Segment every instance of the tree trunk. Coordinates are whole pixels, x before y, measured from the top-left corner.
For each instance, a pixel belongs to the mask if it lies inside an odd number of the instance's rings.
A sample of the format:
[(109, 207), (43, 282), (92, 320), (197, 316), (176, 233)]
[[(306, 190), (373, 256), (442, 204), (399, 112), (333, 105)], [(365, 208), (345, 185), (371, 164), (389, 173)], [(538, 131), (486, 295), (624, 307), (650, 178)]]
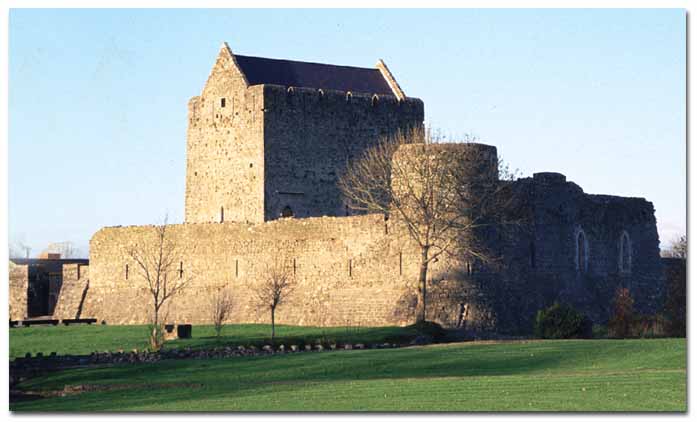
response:
[(271, 338), (272, 344), (273, 344), (275, 336), (275, 307), (272, 307), (271, 310), (271, 317), (272, 333)]
[(153, 350), (159, 349), (158, 329), (159, 321), (159, 310), (157, 305), (154, 310), (153, 321), (153, 325), (151, 333), (150, 343)]
[(428, 247), (424, 247), (421, 251), (421, 260), (419, 278), (419, 297), (417, 309), (416, 322), (422, 322), (426, 321), (427, 297), (427, 289), (426, 285), (428, 268)]

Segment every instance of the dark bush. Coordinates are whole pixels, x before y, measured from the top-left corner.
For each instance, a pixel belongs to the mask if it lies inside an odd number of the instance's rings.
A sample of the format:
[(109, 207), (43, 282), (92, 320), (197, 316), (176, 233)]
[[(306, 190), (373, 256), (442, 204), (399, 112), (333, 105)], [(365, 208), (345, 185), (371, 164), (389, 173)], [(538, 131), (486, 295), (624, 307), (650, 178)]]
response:
[(447, 331), (443, 327), (438, 324), (434, 322), (426, 321), (418, 322), (408, 327), (412, 329), (418, 333), (418, 336), (424, 336), (432, 338), (434, 342), (440, 342), (444, 340), (447, 335)]
[(538, 311), (535, 321), (535, 333), (539, 338), (548, 339), (592, 338), (593, 330), (593, 324), (591, 320), (580, 313), (571, 306), (564, 304), (555, 303), (547, 309)]
[(642, 315), (634, 316), (632, 320), (631, 327), (627, 336), (628, 337), (649, 338), (664, 337), (669, 334), (667, 328), (669, 327), (669, 323), (664, 316), (660, 314), (654, 315)]

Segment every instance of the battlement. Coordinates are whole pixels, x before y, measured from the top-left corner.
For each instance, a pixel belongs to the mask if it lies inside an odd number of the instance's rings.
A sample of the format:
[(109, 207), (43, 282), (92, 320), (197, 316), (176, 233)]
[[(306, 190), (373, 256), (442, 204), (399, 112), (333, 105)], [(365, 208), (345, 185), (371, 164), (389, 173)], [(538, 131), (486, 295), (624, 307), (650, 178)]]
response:
[(370, 93), (299, 87), (264, 84), (265, 108), (270, 105), (281, 107), (285, 106), (289, 108), (298, 107), (306, 107), (310, 105), (314, 105), (330, 107), (334, 106), (361, 107), (369, 108), (377, 111), (382, 107), (391, 107), (398, 108), (402, 107), (423, 108), (423, 103), (420, 99), (407, 97), (399, 98), (389, 94)]

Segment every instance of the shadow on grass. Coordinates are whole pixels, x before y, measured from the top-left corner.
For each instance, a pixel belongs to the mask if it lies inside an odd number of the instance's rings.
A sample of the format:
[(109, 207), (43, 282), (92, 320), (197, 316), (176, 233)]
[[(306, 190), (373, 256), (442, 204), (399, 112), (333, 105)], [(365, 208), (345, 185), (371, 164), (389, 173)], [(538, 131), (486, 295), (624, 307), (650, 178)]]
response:
[[(217, 405), (240, 398), (258, 396), (264, 401), (279, 394), (285, 397), (293, 390), (320, 384), (322, 390), (331, 391), (335, 388), (338, 396), (350, 386), (336, 384), (354, 381), (384, 380), (391, 381), (506, 376), (524, 376), (532, 388), (541, 382), (537, 377), (551, 375), (572, 376), (585, 373), (627, 374), (639, 368), (685, 370), (685, 340), (666, 339), (662, 340), (589, 340), (514, 342), (499, 344), (457, 344), (391, 349), (304, 353), (202, 360), (168, 360), (152, 364), (118, 365), (109, 367), (76, 369), (48, 375), (24, 383), (22, 387), (27, 390), (55, 390), (67, 385), (94, 384), (130, 384), (134, 388), (127, 391), (103, 391), (15, 404), (12, 408), (18, 410), (28, 409), (98, 411), (116, 411), (153, 406), (186, 410), (205, 400), (214, 400)], [(183, 383), (201, 384), (201, 388), (178, 388), (156, 389), (147, 387), (157, 383)], [(257, 405), (268, 402), (250, 401)]]
[[(78, 409), (88, 411), (119, 410), (116, 406), (141, 407), (160, 402), (167, 405), (197, 399), (218, 399), (247, 396), (270, 390), (284, 384), (329, 384), (347, 381), (389, 379), (415, 379), (540, 374), (558, 371), (573, 362), (604, 359), (606, 351), (597, 346), (559, 342), (556, 348), (544, 343), (484, 345), (461, 345), (418, 347), (398, 349), (307, 353), (225, 359), (165, 361), (154, 364), (127, 365), (66, 371), (32, 381), (24, 388), (31, 389), (59, 389), (66, 385), (89, 384), (136, 384), (131, 391), (87, 393), (60, 398), (43, 400), (39, 407), (46, 409)], [(185, 388), (159, 390), (147, 389), (146, 384), (177, 382), (202, 383), (202, 388), (193, 390)], [(34, 407), (35, 402), (25, 407)]]

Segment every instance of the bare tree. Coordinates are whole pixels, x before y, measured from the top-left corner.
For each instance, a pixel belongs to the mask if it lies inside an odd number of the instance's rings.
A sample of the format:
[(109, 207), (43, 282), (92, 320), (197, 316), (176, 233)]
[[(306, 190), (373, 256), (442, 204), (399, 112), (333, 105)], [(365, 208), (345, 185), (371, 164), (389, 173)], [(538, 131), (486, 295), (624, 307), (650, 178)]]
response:
[(210, 299), (210, 310), (216, 333), (216, 337), (220, 337), (222, 327), (232, 311), (234, 304), (231, 292), (226, 288), (218, 288)]
[(136, 270), (138, 274), (144, 281), (152, 300), (152, 308), (150, 338), (150, 345), (153, 350), (157, 350), (163, 345), (163, 330), (164, 320), (161, 318), (163, 307), (186, 288), (192, 280), (192, 276), (188, 273), (185, 277), (183, 270), (176, 264), (181, 252), (175, 240), (171, 238), (166, 216), (162, 225), (154, 225), (149, 237), (141, 243), (133, 246), (127, 253), (136, 264)]
[(687, 237), (685, 234), (674, 239), (670, 244), (667, 250), (662, 251), (662, 255), (665, 257), (678, 258), (683, 259), (687, 259)]
[(480, 240), (477, 231), (487, 226), (502, 224), (511, 195), (502, 194), (511, 184), (499, 179), (498, 171), (502, 170), (512, 179), (513, 175), (500, 165), (493, 150), (474, 144), (469, 148), (452, 144), (435, 144), (437, 139), (429, 130), (414, 129), (382, 140), (375, 146), (369, 149), (356, 161), (350, 163), (339, 181), (339, 185), (351, 209), (369, 213), (380, 213), (401, 223), (411, 238), (420, 248), (419, 297), (416, 316), (418, 321), (426, 321), (427, 277), (429, 265), (444, 254), (459, 260), (476, 260), (480, 262), (493, 262), (496, 258)]
[(9, 244), (9, 258), (29, 258), (30, 256), (31, 248), (22, 240), (17, 239)]
[(270, 310), (272, 330), (271, 339), (273, 343), (275, 336), (275, 312), (277, 307), (283, 303), (292, 292), (294, 288), (293, 272), (288, 260), (283, 257), (276, 257), (272, 263), (266, 266), (265, 277), (257, 287), (256, 292), (257, 297), (261, 306), (266, 307)]
[(69, 241), (62, 242), (53, 242), (48, 245), (44, 252), (52, 253), (56, 253), (60, 254), (61, 258), (67, 259), (68, 258), (76, 258), (81, 255), (81, 251), (75, 247), (73, 243)]

